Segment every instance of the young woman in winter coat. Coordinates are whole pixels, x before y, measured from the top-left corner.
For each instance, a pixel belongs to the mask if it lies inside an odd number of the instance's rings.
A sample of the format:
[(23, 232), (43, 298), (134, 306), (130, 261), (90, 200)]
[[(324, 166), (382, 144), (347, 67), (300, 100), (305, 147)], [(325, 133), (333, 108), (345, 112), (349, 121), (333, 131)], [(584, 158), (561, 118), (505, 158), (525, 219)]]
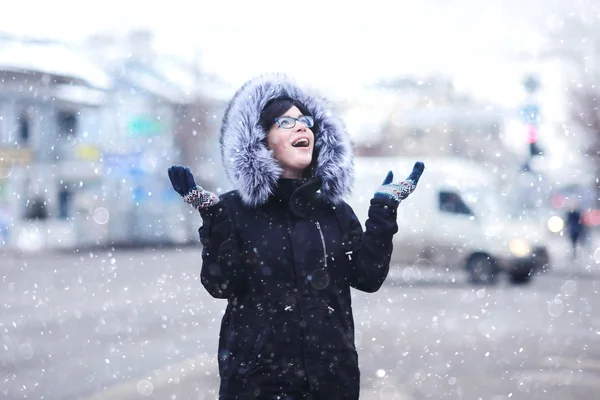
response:
[(353, 179), (353, 157), (351, 143), (340, 120), (327, 109), (324, 102), (307, 94), (284, 75), (265, 75), (248, 82), (235, 94), (225, 113), (220, 138), (222, 158), (227, 174), (236, 189), (219, 197), (196, 184), (188, 167), (172, 166), (168, 172), (174, 188), (186, 202), (199, 210), (204, 223), (198, 232), (203, 245), (201, 283), (213, 297), (227, 299), (227, 307), (222, 320), (218, 348), (218, 359), (220, 378), (220, 399), (359, 399), (360, 377), (354, 338), (354, 327), (350, 288), (372, 293), (378, 290), (388, 274), (393, 235), (397, 232), (396, 211), (398, 204), (413, 191), (423, 170), (423, 163), (418, 163), (407, 181), (393, 183), (391, 171), (371, 201), (365, 233), (350, 206), (341, 197), (349, 195)]

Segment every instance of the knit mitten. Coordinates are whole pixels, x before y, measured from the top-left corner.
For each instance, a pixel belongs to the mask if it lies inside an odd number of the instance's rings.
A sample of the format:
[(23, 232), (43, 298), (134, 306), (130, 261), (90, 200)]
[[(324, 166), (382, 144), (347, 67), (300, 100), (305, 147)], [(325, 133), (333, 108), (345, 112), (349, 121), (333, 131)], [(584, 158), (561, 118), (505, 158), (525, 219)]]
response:
[(400, 202), (408, 197), (415, 189), (424, 170), (424, 164), (421, 162), (416, 162), (412, 172), (406, 180), (395, 183), (393, 183), (393, 172), (390, 170), (382, 185), (379, 187), (374, 196), (376, 198), (386, 198), (391, 199), (399, 203)]
[(219, 202), (219, 197), (213, 193), (205, 190), (201, 186), (196, 186), (187, 194), (183, 197), (184, 202), (191, 205), (198, 210), (209, 207)]
[(191, 205), (198, 210), (209, 207), (219, 202), (219, 198), (213, 193), (205, 190), (196, 184), (193, 175), (188, 167), (178, 165), (168, 168), (168, 175), (174, 189), (183, 199), (186, 203)]

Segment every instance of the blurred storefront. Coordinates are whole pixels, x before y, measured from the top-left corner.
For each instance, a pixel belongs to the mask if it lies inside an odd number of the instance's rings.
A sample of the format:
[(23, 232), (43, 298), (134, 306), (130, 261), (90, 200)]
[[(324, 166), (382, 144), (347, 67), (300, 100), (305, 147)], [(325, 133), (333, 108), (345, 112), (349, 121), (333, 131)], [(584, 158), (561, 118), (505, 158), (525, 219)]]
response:
[[(192, 125), (200, 125), (194, 115), (213, 115), (215, 110), (201, 107), (192, 87), (188, 88), (165, 74), (167, 62), (155, 63), (151, 60), (127, 59), (100, 67), (83, 53), (56, 43), (3, 38), (0, 43), (0, 137), (0, 248), (21, 251), (38, 251), (50, 248), (76, 249), (91, 246), (186, 243), (197, 239), (198, 218), (187, 218), (190, 211), (171, 188), (165, 171), (171, 164), (184, 163), (198, 169), (213, 154), (217, 128), (209, 123), (194, 129)], [(205, 175), (215, 181), (207, 184), (215, 186), (222, 176), (214, 173)], [(179, 66), (180, 75), (186, 68)]]

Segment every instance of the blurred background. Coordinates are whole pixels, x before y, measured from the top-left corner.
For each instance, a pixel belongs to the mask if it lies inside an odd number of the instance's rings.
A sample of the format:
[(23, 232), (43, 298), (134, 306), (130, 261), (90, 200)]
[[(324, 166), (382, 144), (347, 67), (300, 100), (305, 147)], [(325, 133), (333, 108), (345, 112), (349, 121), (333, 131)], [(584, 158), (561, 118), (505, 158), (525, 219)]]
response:
[(596, 79), (599, 71), (600, 41), (596, 4), (592, 1), (519, 2), (508, 0), (484, 6), (474, 1), (405, 1), (391, 7), (384, 2), (352, 7), (306, 1), (299, 9), (274, 2), (199, 4), (195, 8), (176, 0), (167, 7), (146, 7), (134, 1), (105, 3), (87, 8), (62, 0), (49, 3), (10, 2), (2, 18), (0, 42), (0, 71), (2, 75), (0, 139), (0, 212), (4, 246), (21, 251), (108, 244), (182, 243), (196, 239), (196, 221), (180, 223), (176, 215), (187, 211), (164, 178), (166, 167), (176, 163), (190, 165), (205, 185), (221, 192), (230, 188), (222, 172), (217, 139), (224, 108), (235, 90), (247, 80), (265, 71), (284, 71), (317, 94), (327, 97), (345, 122), (355, 142), (357, 155), (456, 156), (472, 159), (489, 166), (512, 183), (525, 185), (518, 195), (534, 201), (530, 206), (560, 210), (566, 197), (578, 196), (589, 226), (600, 223), (596, 198), (599, 136)]
[[(446, 212), (448, 233), (438, 237), (421, 226), (423, 248), (413, 248), (416, 259), (397, 258), (384, 294), (369, 298), (357, 293), (355, 309), (367, 324), (358, 327), (364, 371), (364, 399), (475, 398), (596, 398), (600, 375), (600, 315), (593, 305), (599, 291), (600, 159), (600, 3), (596, 0), (500, 0), (486, 3), (472, 0), (373, 1), (355, 4), (310, 0), (288, 3), (273, 1), (170, 2), (157, 4), (132, 0), (92, 2), (30, 0), (3, 4), (0, 25), (0, 285), (4, 316), (0, 317), (0, 398), (204, 398), (214, 398), (216, 335), (223, 304), (208, 297), (198, 281), (200, 266), (199, 219), (173, 190), (165, 172), (172, 164), (190, 165), (200, 185), (221, 194), (232, 189), (222, 169), (218, 139), (221, 120), (228, 101), (242, 83), (264, 72), (285, 72), (314, 94), (326, 97), (347, 126), (359, 164), (367, 167), (399, 158), (432, 160), (432, 176), (443, 176), (458, 163), (468, 162), (462, 171), (484, 171), (480, 187), (490, 187), (504, 214), (496, 214), (496, 223), (515, 218), (535, 225), (536, 235), (522, 225), (506, 228), (522, 237), (502, 239), (489, 233), (490, 223), (448, 241), (453, 229), (461, 229), (458, 214), (483, 221), (485, 216), (461, 190), (436, 189), (429, 219)], [(465, 261), (471, 281), (442, 261), (481, 235), (506, 244), (506, 257), (544, 259), (511, 283), (533, 282), (527, 286), (484, 286), (503, 268), (472, 264), (495, 251), (471, 253)], [(358, 210), (373, 190), (357, 184), (350, 202)], [(572, 225), (583, 232), (574, 246), (569, 240)], [(374, 170), (383, 178), (388, 164)], [(185, 386), (183, 376), (194, 377)]]

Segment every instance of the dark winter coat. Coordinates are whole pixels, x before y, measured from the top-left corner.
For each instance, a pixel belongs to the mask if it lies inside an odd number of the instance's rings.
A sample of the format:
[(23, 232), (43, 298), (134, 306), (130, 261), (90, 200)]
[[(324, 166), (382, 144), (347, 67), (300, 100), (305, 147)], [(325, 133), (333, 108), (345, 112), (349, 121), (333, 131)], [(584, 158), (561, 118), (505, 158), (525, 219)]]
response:
[(569, 210), (566, 215), (566, 223), (565, 223), (568, 234), (573, 240), (577, 240), (582, 233), (584, 227), (583, 226), (581, 218), (581, 212), (576, 209), (574, 210)]
[[(351, 208), (341, 198), (348, 194), (354, 177), (351, 145), (340, 121), (330, 115), (322, 102), (306, 95), (283, 76), (267, 76), (248, 82), (234, 97), (226, 112), (221, 133), (221, 142), (224, 165), (237, 190), (222, 195), (219, 203), (201, 212), (203, 219), (200, 235), (203, 246), (201, 282), (213, 297), (229, 299), (220, 330), (218, 358), (221, 381), (220, 399), (268, 399), (285, 394), (295, 399), (309, 392), (313, 399), (358, 399), (360, 382), (351, 303), (350, 287), (367, 292), (377, 292), (387, 275), (392, 248), (392, 235), (397, 232), (395, 201), (384, 199), (372, 199), (365, 233)], [(283, 94), (298, 99), (311, 111), (319, 128), (316, 133), (314, 176), (303, 180), (280, 179), (280, 169), (264, 144), (265, 133), (257, 124), (260, 111), (267, 101)]]

